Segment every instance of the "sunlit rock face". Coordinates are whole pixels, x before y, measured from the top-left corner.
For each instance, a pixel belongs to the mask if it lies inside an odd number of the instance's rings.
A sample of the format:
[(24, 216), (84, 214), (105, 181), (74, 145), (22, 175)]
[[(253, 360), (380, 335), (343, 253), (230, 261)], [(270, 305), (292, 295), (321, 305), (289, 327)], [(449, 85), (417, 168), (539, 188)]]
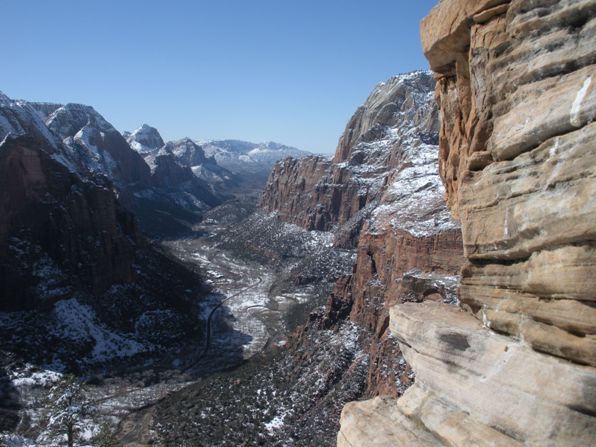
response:
[(389, 446), (436, 445), (464, 446), (475, 445), (592, 445), (596, 443), (596, 315), (594, 299), (596, 195), (594, 136), (596, 53), (596, 1), (471, 1), (443, 0), (424, 18), (421, 28), (423, 48), (436, 75), (441, 121), (439, 145), (440, 171), (451, 213), (460, 220), (466, 261), (462, 271), (459, 307), (430, 302), (401, 304), (390, 310), (390, 329), (416, 376), (416, 383), (398, 400), (383, 399), (349, 404), (343, 410), (338, 446), (361, 445)]
[(131, 147), (133, 149), (142, 155), (148, 154), (159, 150), (165, 144), (158, 130), (155, 128), (144, 123), (142, 126), (131, 132), (125, 132), (123, 135)]
[[(344, 225), (346, 232), (341, 243), (355, 246), (359, 231), (366, 220), (385, 197), (392, 202), (391, 191), (399, 195), (400, 186), (395, 187), (399, 171), (403, 180), (409, 175), (420, 183), (420, 196), (424, 196), (429, 191), (438, 191), (442, 186), (434, 168), (424, 171), (436, 158), (434, 152), (437, 142), (438, 123), (436, 106), (433, 100), (434, 81), (430, 73), (421, 71), (395, 76), (376, 86), (363, 105), (358, 108), (348, 123), (339, 141), (333, 160), (322, 157), (309, 157), (299, 160), (287, 159), (275, 165), (261, 199), (261, 205), (265, 210), (277, 213), (282, 220), (310, 229), (325, 231)], [(405, 204), (407, 194), (405, 189), (400, 200)], [(433, 184), (426, 185), (426, 180)], [(408, 170), (410, 163), (414, 166)]]
[(68, 158), (85, 176), (89, 173), (104, 175), (121, 188), (125, 188), (131, 185), (147, 185), (150, 180), (150, 170), (140, 155), (131, 149), (124, 137), (91, 106), (79, 104), (67, 104), (58, 108), (46, 118), (46, 126), (63, 141), (68, 153)]
[(321, 157), (307, 157), (300, 160), (288, 159), (275, 165), (260, 205), (283, 220), (309, 229), (333, 231), (336, 245), (356, 248), (357, 256), (352, 274), (337, 282), (324, 310), (306, 325), (305, 334), (314, 327), (318, 330), (337, 330), (347, 321), (355, 323), (361, 331), (359, 345), (367, 364), (366, 380), (361, 396), (368, 397), (379, 395), (399, 396), (410, 385), (413, 376), (389, 330), (389, 308), (397, 303), (428, 300), (453, 302), (459, 279), (458, 274), (463, 260), (461, 235), (458, 224), (451, 218), (444, 199), (445, 191), (438, 172), (438, 114), (434, 99), (434, 81), (429, 72), (416, 72), (396, 76), (378, 85), (349, 121), (332, 161)]

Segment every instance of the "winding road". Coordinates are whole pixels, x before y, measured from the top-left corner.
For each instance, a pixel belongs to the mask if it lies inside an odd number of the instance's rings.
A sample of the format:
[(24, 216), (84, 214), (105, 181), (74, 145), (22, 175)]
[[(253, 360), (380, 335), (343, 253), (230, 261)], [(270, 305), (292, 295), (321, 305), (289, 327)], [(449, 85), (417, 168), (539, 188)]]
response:
[[(145, 439), (152, 423), (153, 414), (152, 407), (169, 395), (167, 392), (165, 395), (153, 401), (139, 407), (130, 409), (130, 414), (120, 422), (116, 437), (118, 441), (118, 445), (126, 445), (129, 443), (138, 442), (133, 445), (141, 446), (144, 445), (149, 445), (150, 441)], [(256, 287), (262, 283), (262, 278), (258, 277), (256, 282), (243, 288), (237, 292), (225, 298), (212, 308), (208, 315), (206, 329), (205, 344), (203, 350), (197, 359), (191, 364), (180, 372), (186, 373), (197, 366), (206, 355), (211, 345), (211, 329), (213, 317), (216, 311), (223, 305), (231, 300)], [(118, 395), (105, 397), (98, 401), (104, 401), (112, 398), (123, 397), (140, 390), (140, 387)], [(148, 444), (140, 443), (137, 440), (146, 441)]]
[(205, 341), (205, 345), (202, 352), (196, 360), (182, 371), (184, 373), (188, 372), (193, 368), (197, 366), (207, 353), (211, 345), (211, 328), (212, 320), (213, 316), (218, 309), (224, 304), (232, 299), (237, 297), (249, 290), (255, 288), (262, 283), (262, 277), (257, 278), (257, 282), (247, 286), (242, 289), (234, 294), (221, 300), (217, 305), (213, 307), (208, 316), (207, 320)]

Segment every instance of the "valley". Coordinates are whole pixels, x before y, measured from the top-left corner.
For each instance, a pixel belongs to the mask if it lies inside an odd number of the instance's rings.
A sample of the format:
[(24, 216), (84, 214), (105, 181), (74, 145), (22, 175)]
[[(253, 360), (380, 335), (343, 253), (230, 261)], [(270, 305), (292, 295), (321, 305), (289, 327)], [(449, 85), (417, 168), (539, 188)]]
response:
[[(331, 233), (309, 232), (288, 224), (281, 224), (272, 217), (255, 211), (254, 197), (241, 201), (236, 200), (212, 209), (206, 216), (205, 223), (195, 228), (197, 236), (155, 242), (183, 263), (200, 272), (210, 290), (207, 296), (196, 301), (194, 307), (199, 319), (207, 322), (203, 328), (205, 335), (199, 338), (199, 342), (188, 341), (188, 348), (169, 360), (163, 358), (141, 367), (133, 365), (122, 368), (117, 376), (104, 368), (81, 371), (86, 379), (84, 403), (95, 410), (81, 421), (85, 429), (80, 435), (80, 441), (94, 442), (98, 439), (111, 439), (119, 443), (153, 439), (151, 424), (154, 404), (174, 392), (197, 383), (216, 373), (233, 369), (253, 358), (267, 358), (286, 348), (288, 333), (315, 307), (321, 304), (336, 276), (348, 273), (353, 261), (353, 251), (333, 249)], [(15, 430), (23, 435), (4, 438), (16, 445), (34, 445), (50, 443), (62, 436), (61, 429), (48, 423), (53, 409), (46, 396), (63, 375), (59, 372), (16, 360), (12, 365), (5, 365), (6, 374), (19, 397), (22, 412), (28, 416)], [(232, 240), (230, 235), (248, 219), (254, 220), (253, 229), (261, 233), (253, 233), (250, 242), (257, 246), (270, 242), (267, 231), (276, 226), (282, 238), (293, 238), (302, 245), (293, 245), (294, 256), (289, 259), (264, 262), (262, 254), (243, 251), (240, 257), (236, 251), (221, 249), (220, 244), (233, 245), (247, 241)], [(324, 251), (336, 259), (334, 277), (318, 277), (316, 281), (299, 286), (288, 279), (295, 264)], [(285, 248), (268, 246), (267, 250), (274, 250), (283, 258)]]
[[(281, 158), (289, 149), (272, 144), (256, 147), (232, 140), (204, 147), (189, 139), (164, 143), (156, 129), (145, 125), (121, 138), (91, 107), (51, 105), (55, 112), (45, 120), (51, 124), (74, 113), (90, 117), (86, 127), (113, 133), (119, 147), (107, 143), (103, 152), (92, 141), (77, 137), (79, 149), (107, 157), (107, 149), (144, 167), (145, 183), (119, 180), (114, 186), (125, 209), (133, 211), (144, 234), (137, 230), (128, 284), (97, 293), (72, 285), (77, 294), (67, 300), (60, 298), (48, 307), (9, 313), (0, 325), (0, 335), (6, 343), (4, 394), (12, 397), (13, 406), (5, 405), (11, 445), (50, 445), (64, 438), (64, 427), (56, 426), (56, 410), (48, 399), (73, 372), (84, 391), (81, 408), (93, 410), (77, 416), (81, 440), (92, 445), (295, 446), (334, 445), (341, 411), (348, 402), (378, 395), (400, 396), (416, 379), (402, 355), (397, 341), (388, 331), (388, 308), (397, 302), (439, 301), (455, 305), (461, 259), (461, 236), (458, 225), (448, 215), (437, 170), (437, 112), (432, 96), (434, 81), (429, 72), (419, 71), (395, 76), (378, 85), (348, 123), (333, 159), (316, 156), (278, 160), (261, 189), (239, 188), (238, 175), (218, 165), (217, 157), (231, 169), (263, 157), (268, 164), (277, 149)], [(39, 105), (6, 101), (4, 107), (22, 121), (34, 120), (43, 134)], [(44, 357), (43, 339), (34, 335), (44, 331), (54, 335), (56, 346)], [(70, 126), (54, 127), (61, 132), (74, 133), (84, 118)], [(66, 156), (78, 160), (75, 153), (51, 141)], [(80, 176), (88, 180), (88, 166), (83, 156)], [(29, 331), (31, 319), (42, 322), (40, 331)], [(160, 262), (147, 263), (138, 257), (143, 252)], [(247, 170), (250, 185), (255, 179), (253, 168)], [(234, 151), (248, 151), (252, 161)], [(120, 172), (108, 161), (105, 168)], [(58, 287), (50, 281), (43, 290)], [(32, 267), (23, 262), (24, 272)]]
[[(596, 446), (596, 308), (595, 304), (596, 90), (593, 83), (596, 55), (596, 0), (440, 0), (421, 21), (420, 42), (430, 70), (403, 71), (377, 83), (347, 121), (332, 155), (321, 155), (263, 139), (262, 124), (274, 136), (302, 142), (320, 138), (318, 130), (297, 128), (302, 116), (326, 122), (324, 103), (336, 87), (345, 97), (361, 66), (372, 69), (387, 57), (386, 39), (372, 32), (396, 31), (401, 14), (391, 16), (391, 24), (380, 28), (386, 6), (369, 22), (361, 19), (370, 8), (357, 7), (356, 21), (345, 27), (356, 40), (336, 54), (352, 64), (328, 83), (274, 70), (274, 83), (252, 63), (237, 64), (221, 79), (228, 54), (193, 71), (188, 79), (176, 69), (182, 90), (157, 114), (167, 123), (162, 132), (146, 124), (121, 132), (91, 105), (15, 100), (0, 92), (0, 447), (256, 447)], [(318, 42), (303, 53), (314, 60), (332, 61), (314, 51), (343, 40), (318, 38), (311, 11), (312, 35), (292, 26), (251, 26), (232, 47), (254, 34), (276, 38), (291, 29), (296, 44), (314, 36)], [(139, 90), (144, 100), (166, 102), (156, 86)], [(163, 40), (202, 31), (194, 23), (182, 32), (165, 33)], [(245, 131), (260, 143), (222, 137)], [(197, 84), (193, 79), (217, 71), (213, 84)], [(183, 136), (207, 131), (217, 140)], [(422, 2), (410, 2), (399, 9), (422, 8)], [(210, 36), (204, 51), (222, 42)], [(184, 101), (203, 88), (204, 98)], [(402, 37), (404, 60), (410, 39)], [(302, 65), (301, 52), (288, 52)], [(195, 53), (186, 62), (204, 61)], [(244, 105), (246, 93), (257, 95)]]

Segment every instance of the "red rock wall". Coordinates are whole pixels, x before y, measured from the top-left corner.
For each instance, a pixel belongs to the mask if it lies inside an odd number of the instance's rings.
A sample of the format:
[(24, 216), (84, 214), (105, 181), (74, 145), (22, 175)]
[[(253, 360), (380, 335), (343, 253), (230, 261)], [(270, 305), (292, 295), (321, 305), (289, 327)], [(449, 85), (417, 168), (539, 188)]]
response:
[[(83, 182), (39, 148), (44, 142), (32, 141), (28, 136), (4, 142), (0, 156), (0, 268), (2, 272), (1, 308), (32, 307), (34, 297), (29, 288), (35, 284), (27, 275), (21, 277), (13, 257), (17, 248), (8, 248), (23, 239), (32, 250), (42, 250), (79, 281), (82, 288), (92, 292), (101, 292), (113, 284), (133, 281), (134, 244), (140, 241), (132, 215), (123, 211), (118, 204), (112, 190)], [(23, 262), (37, 262), (40, 254), (31, 252), (31, 259), (24, 258)]]

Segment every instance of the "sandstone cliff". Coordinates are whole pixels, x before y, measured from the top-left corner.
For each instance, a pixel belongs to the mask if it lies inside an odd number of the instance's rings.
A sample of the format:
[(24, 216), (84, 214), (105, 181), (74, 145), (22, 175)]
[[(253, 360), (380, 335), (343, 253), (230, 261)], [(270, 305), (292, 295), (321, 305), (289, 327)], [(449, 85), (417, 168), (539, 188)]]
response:
[(465, 256), (460, 293), (461, 307), (432, 303), (395, 305), (391, 310), (391, 331), (416, 375), (416, 383), (398, 400), (382, 398), (348, 404), (343, 411), (337, 446), (488, 445), (594, 445), (596, 441), (596, 318), (594, 298), (596, 196), (594, 136), (596, 49), (596, 1), (473, 1), (444, 0), (423, 20), (421, 28), (423, 47), (437, 78), (437, 95), (441, 117), (440, 144), (440, 170), (451, 212), (461, 220)]

